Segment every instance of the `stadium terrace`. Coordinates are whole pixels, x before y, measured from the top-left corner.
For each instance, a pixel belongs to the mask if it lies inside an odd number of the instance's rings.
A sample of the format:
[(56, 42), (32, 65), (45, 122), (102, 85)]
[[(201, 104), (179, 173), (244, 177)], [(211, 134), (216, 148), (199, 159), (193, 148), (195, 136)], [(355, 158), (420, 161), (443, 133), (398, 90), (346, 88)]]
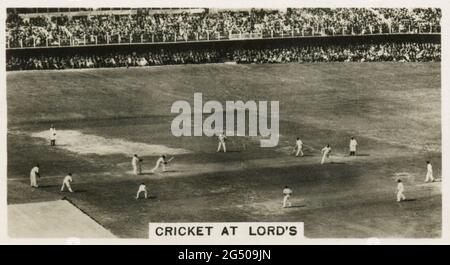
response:
[(440, 29), (441, 9), (373, 8), (308, 8), (224, 10), (199, 8), (193, 9), (72, 9), (19, 9), (8, 9), (6, 43), (7, 71), (28, 70), (53, 70), (116, 67), (142, 67), (158, 65), (219, 63), (261, 64), (284, 63), (350, 62), (439, 62), (441, 58)]
[(316, 36), (342, 36), (405, 33), (423, 34), (440, 33), (440, 25), (441, 13), (440, 9), (372, 8), (294, 8), (263, 10), (257, 9), (228, 10), (199, 8), (195, 9), (162, 10), (146, 9), (102, 10), (72, 10), (72, 12), (61, 12), (69, 10), (52, 9), (45, 12), (38, 10), (8, 9), (6, 40), (7, 48), (76, 46), (122, 44), (215, 41), (243, 39), (265, 39)]

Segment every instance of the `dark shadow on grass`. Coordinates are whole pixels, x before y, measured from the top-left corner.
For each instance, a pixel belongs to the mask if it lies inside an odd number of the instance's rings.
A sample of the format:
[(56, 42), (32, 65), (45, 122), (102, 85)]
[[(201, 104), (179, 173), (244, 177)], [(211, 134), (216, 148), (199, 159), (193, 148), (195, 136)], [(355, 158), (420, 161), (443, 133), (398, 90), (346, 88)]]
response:
[(407, 199), (403, 200), (403, 202), (408, 202), (417, 201), (417, 199)]
[(177, 170), (165, 170), (167, 171), (162, 171), (152, 172), (154, 173), (150, 172), (147, 172), (139, 174), (138, 176), (154, 175), (163, 174), (165, 173), (178, 172)]
[(149, 196), (146, 198), (145, 198), (142, 196), (141, 195), (138, 199), (134, 198), (137, 200), (145, 200), (143, 201), (148, 200), (155, 199), (158, 197), (154, 196)]
[(356, 156), (370, 156), (370, 154), (356, 154)]
[(348, 163), (342, 162), (331, 162), (328, 164), (346, 164)]
[(88, 191), (86, 190), (82, 190), (84, 189), (78, 190), (74, 189), (72, 193), (66, 190), (65, 190), (59, 193), (64, 194), (69, 194), (84, 193)]
[(307, 206), (305, 205), (293, 205), (289, 207), (286, 208), (303, 208)]
[(434, 181), (430, 182), (425, 182), (427, 183), (440, 182), (442, 182), (442, 179), (435, 179)]
[(59, 187), (60, 189), (61, 185), (39, 185), (39, 188), (54, 188)]

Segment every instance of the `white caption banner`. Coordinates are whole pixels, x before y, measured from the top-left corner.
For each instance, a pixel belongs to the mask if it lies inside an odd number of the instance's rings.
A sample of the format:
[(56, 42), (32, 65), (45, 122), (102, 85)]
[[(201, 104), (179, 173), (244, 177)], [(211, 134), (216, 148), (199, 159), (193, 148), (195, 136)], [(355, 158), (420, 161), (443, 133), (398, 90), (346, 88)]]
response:
[(304, 237), (304, 226), (303, 222), (255, 222), (251, 223), (247, 222), (228, 222), (224, 223), (149, 223), (149, 238), (151, 244), (171, 245), (176, 244), (190, 245), (201, 244), (271, 244), (299, 244)]

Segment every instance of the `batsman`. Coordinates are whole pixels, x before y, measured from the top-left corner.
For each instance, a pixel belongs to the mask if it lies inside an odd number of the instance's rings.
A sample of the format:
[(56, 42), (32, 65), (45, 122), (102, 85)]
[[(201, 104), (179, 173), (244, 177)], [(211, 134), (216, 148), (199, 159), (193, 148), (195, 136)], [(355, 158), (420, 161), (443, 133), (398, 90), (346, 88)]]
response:
[(150, 171), (153, 173), (160, 168), (162, 168), (162, 172), (166, 172), (166, 165), (174, 159), (174, 157), (169, 158), (171, 159), (166, 160), (166, 156), (164, 154), (159, 157), (159, 158), (156, 162), (156, 164), (154, 168)]

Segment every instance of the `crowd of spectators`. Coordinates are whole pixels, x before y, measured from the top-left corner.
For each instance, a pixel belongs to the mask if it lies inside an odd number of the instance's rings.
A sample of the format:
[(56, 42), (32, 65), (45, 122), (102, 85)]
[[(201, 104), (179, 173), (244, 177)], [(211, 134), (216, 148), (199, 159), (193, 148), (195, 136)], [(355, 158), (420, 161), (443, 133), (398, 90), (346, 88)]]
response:
[(327, 62), (378, 62), (382, 61), (405, 62), (417, 62), (440, 61), (441, 53), (439, 44), (423, 43), (403, 43), (399, 44), (393, 43), (384, 43), (382, 44), (366, 44), (348, 45), (342, 46), (338, 45), (322, 46), (293, 47), (255, 50), (256, 49), (244, 49), (234, 50), (232, 58), (238, 63), (254, 63), (258, 64), (265, 63), (282, 63)]
[(55, 69), (68, 69), (91, 68), (116, 67), (132, 67), (158, 65), (181, 64), (193, 64), (216, 63), (221, 62), (220, 57), (218, 52), (214, 50), (167, 51), (163, 50), (137, 53), (135, 52), (128, 54), (118, 52), (103, 54), (84, 54), (58, 55), (48, 56), (44, 55), (25, 57), (10, 57), (7, 61), (7, 70), (32, 70)]
[(121, 52), (102, 54), (89, 54), (83, 53), (67, 55), (52, 55), (9, 57), (7, 61), (7, 70), (73, 69), (84, 68), (119, 67), (139, 67), (155, 65), (182, 64), (195, 64), (228, 62), (261, 64), (266, 63), (294, 63), (317, 62), (371, 62), (382, 61), (405, 62), (417, 62), (440, 61), (441, 57), (441, 51), (440, 44), (426, 43), (396, 43), (369, 44), (331, 45), (268, 47), (246, 49), (242, 48), (232, 49), (212, 49), (177, 51), (164, 50), (127, 53)]
[(167, 13), (152, 13), (144, 9), (126, 14), (117, 14), (75, 15), (61, 14), (57, 16), (43, 15), (25, 18), (19, 14), (9, 13), (7, 19), (7, 42), (10, 47), (57, 46), (118, 43), (186, 41), (238, 38), (255, 35), (262, 38), (293, 36), (401, 33), (435, 33), (440, 31), (441, 10), (431, 8), (427, 9), (385, 8), (295, 8), (283, 10), (222, 11), (216, 12), (210, 12), (207, 8), (201, 12), (193, 13), (184, 11)]

